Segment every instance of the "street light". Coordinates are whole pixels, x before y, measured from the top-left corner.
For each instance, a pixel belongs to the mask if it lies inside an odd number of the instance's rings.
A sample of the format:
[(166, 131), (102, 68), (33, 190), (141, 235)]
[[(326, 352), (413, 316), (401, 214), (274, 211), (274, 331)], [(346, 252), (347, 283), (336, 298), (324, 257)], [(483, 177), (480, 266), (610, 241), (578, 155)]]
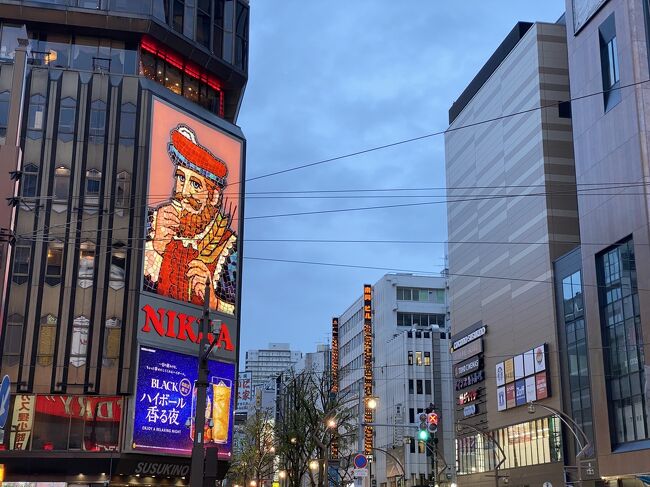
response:
[(296, 444), (297, 443), (297, 439), (296, 437), (292, 437), (290, 440), (290, 441), (292, 444)]
[(311, 460), (309, 464), (309, 468), (314, 471), (319, 469), (319, 464), (318, 460)]
[(252, 480), (249, 482), (249, 486), (251, 487), (255, 487), (257, 486), (257, 482), (256, 480)]
[[(286, 470), (280, 470), (278, 474), (279, 478), (283, 480), (284, 479), (287, 477), (287, 473)], [(234, 486), (237, 487), (239, 486)]]
[(327, 427), (331, 429), (332, 429), (336, 428), (337, 424), (336, 420), (333, 418), (331, 418), (327, 420)]
[(366, 404), (368, 407), (369, 408), (373, 410), (377, 408), (378, 404), (378, 399), (375, 397), (370, 397), (366, 399)]
[[(555, 414), (569, 430), (573, 435), (580, 449), (575, 455), (576, 467), (578, 470), (578, 481), (581, 486), (582, 484), (582, 470), (579, 463), (581, 458), (592, 448), (589, 438), (578, 424), (569, 416), (556, 408), (531, 401), (528, 406), (528, 413), (533, 415), (536, 411), (536, 406), (539, 406), (546, 410)], [(583, 445), (581, 440), (577, 432), (581, 434), (585, 444)]]

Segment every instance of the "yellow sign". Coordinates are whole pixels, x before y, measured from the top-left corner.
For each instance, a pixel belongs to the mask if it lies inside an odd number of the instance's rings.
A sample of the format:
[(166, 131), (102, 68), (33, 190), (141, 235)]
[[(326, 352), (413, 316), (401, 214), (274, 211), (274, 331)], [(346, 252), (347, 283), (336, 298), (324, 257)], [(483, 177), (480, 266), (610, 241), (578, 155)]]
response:
[(514, 375), (514, 360), (515, 359), (511, 358), (504, 362), (505, 370), (505, 382), (508, 383), (512, 382), (515, 380)]

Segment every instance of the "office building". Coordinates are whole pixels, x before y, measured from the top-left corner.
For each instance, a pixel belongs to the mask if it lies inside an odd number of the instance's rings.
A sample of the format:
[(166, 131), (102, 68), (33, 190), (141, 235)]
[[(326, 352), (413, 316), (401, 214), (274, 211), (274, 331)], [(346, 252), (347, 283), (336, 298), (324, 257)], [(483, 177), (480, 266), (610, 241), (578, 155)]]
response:
[(650, 12), (648, 2), (611, 1), (567, 2), (568, 63), (571, 87), (576, 179), (578, 188), (601, 188), (579, 192), (578, 205), (581, 248), (556, 262), (557, 313), (563, 323), (558, 333), (566, 343), (567, 354), (564, 372), (569, 379), (564, 385), (565, 407), (588, 435), (591, 443), (587, 461), (598, 478), (602, 477), (606, 485), (642, 486), (639, 477), (650, 473), (650, 356), (645, 349), (650, 335), (650, 235), (649, 199), (647, 188), (649, 165), (647, 128), (649, 118), (647, 101), (649, 70)]
[[(408, 274), (388, 274), (372, 285), (365, 285), (358, 290), (363, 293), (335, 320), (332, 355), (334, 363), (339, 362), (336, 374), (339, 393), (342, 398), (355, 398), (362, 391), (365, 398), (376, 397), (378, 406), (374, 412), (364, 410), (353, 416), (380, 425), (374, 428), (363, 428), (363, 438), (339, 445), (340, 456), (361, 450), (373, 455), (372, 478), (381, 487), (401, 485), (402, 475), (408, 487), (435, 482), (433, 462), (437, 460), (442, 474), (437, 480), (440, 485), (452, 482), (454, 461), (453, 438), (453, 412), (447, 319), (446, 278), (417, 276)], [(429, 444), (417, 441), (419, 415), (433, 403), (440, 417), (437, 434), (437, 452), (433, 455), (433, 439)], [(450, 469), (442, 468), (445, 462)]]
[(173, 0), (8, 1), (0, 1), (0, 162), (4, 171), (0, 180), (0, 197), (13, 205), (0, 212), (1, 302), (1, 373), (8, 376), (11, 394), (0, 454), (5, 481), (127, 485), (131, 483), (187, 485), (193, 430), (192, 382), (197, 378), (201, 308), (208, 294), (216, 318), (207, 337), (218, 341), (210, 359), (207, 443), (218, 446), (221, 473), (231, 458), (232, 415), (239, 332), (239, 240), (242, 205), (245, 141), (236, 123), (247, 77), (248, 2), (240, 0), (179, 1)]
[(268, 347), (264, 349), (249, 350), (246, 352), (245, 365), (245, 371), (251, 374), (252, 385), (253, 389), (262, 385), (270, 381), (295, 364), (302, 358), (302, 353), (298, 351), (291, 351), (289, 343), (269, 343)]
[[(449, 258), (449, 292), (457, 429), (458, 486), (509, 485), (564, 485), (565, 449), (568, 433), (552, 410), (562, 408), (559, 352), (553, 285), (553, 261), (575, 247), (579, 240), (570, 110), (558, 101), (569, 99), (566, 29), (562, 19), (555, 24), (518, 22), (448, 111), (451, 126), (445, 136), (448, 197), (453, 201), (448, 204)], [(530, 414), (527, 402), (536, 402), (534, 413)]]

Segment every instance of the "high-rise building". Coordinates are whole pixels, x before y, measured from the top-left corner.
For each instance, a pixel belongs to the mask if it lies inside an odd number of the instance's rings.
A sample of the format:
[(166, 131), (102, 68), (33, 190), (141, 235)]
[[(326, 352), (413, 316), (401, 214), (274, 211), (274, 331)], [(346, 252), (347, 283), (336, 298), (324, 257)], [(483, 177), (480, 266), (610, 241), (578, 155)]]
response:
[(298, 351), (292, 351), (289, 343), (269, 343), (268, 347), (264, 349), (249, 350), (246, 352), (245, 365), (245, 371), (251, 373), (251, 377), (253, 389), (266, 383), (270, 380), (275, 378), (302, 358), (302, 353)]
[(240, 277), (239, 268), (245, 141), (236, 121), (247, 77), (248, 2), (244, 0), (135, 0), (6, 1), (0, 1), (0, 163), (4, 172), (0, 180), (0, 198), (9, 198), (11, 209), (0, 211), (1, 323), (1, 372), (10, 386), (10, 398), (2, 397), (2, 447), (0, 454), (6, 481), (99, 484), (148, 483), (186, 485), (194, 427), (193, 383), (197, 378), (201, 312), (208, 293), (214, 320), (206, 337), (217, 342), (210, 358), (206, 438), (224, 463), (230, 460), (235, 373), (237, 369)]
[[(621, 0), (580, 2), (572, 0), (566, 2), (568, 61), (571, 88), (576, 180), (579, 191), (578, 207), (581, 248), (557, 261), (555, 274), (561, 345), (566, 351), (563, 373), (569, 379), (562, 384), (566, 410), (589, 436), (591, 447), (581, 462), (584, 476), (587, 469), (607, 485), (642, 485), (638, 477), (650, 473), (650, 355), (647, 351), (650, 329), (650, 228), (648, 184), (650, 171), (647, 128), (650, 117), (647, 100), (649, 85), (650, 6), (647, 1), (632, 2)], [(571, 455), (580, 447), (573, 441)]]
[[(565, 442), (573, 438), (552, 410), (562, 408), (560, 363), (553, 284), (553, 262), (579, 242), (570, 110), (556, 102), (570, 99), (565, 25), (562, 18), (558, 23), (518, 23), (450, 108), (450, 127), (445, 136), (448, 197), (449, 265), (449, 293), (457, 427), (458, 485), (493, 485), (509, 481), (509, 485), (565, 485)], [(535, 401), (534, 415), (526, 406)]]
[[(356, 418), (364, 417), (364, 421), (379, 424), (373, 428), (362, 428), (363, 438), (353, 442), (341, 443), (339, 456), (362, 450), (373, 455), (372, 478), (380, 485), (399, 485), (403, 475), (407, 486), (423, 485), (434, 481), (434, 461), (442, 473), (439, 482), (447, 482), (447, 474), (452, 475), (454, 463), (453, 434), (453, 410), (448, 335), (446, 321), (447, 312), (446, 281), (445, 277), (428, 277), (405, 274), (387, 274), (373, 285), (365, 285), (359, 298), (335, 320), (332, 357), (340, 366), (333, 371), (341, 398), (354, 400), (361, 392), (364, 398), (376, 397), (377, 407), (375, 411), (357, 411)], [(419, 420), (417, 415), (433, 404), (440, 417), (435, 445), (433, 439), (427, 443), (417, 441)]]

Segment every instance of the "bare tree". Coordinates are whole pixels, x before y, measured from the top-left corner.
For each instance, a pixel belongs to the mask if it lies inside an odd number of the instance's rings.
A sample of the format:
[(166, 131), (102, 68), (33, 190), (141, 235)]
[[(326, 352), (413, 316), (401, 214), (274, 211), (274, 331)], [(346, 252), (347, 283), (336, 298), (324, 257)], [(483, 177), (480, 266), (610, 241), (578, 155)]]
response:
[(242, 429), (238, 444), (228, 476), (234, 483), (247, 487), (249, 482), (253, 479), (259, 487), (262, 481), (273, 479), (276, 450), (274, 438), (274, 426), (271, 411), (264, 409), (257, 409), (253, 414), (249, 415)]

